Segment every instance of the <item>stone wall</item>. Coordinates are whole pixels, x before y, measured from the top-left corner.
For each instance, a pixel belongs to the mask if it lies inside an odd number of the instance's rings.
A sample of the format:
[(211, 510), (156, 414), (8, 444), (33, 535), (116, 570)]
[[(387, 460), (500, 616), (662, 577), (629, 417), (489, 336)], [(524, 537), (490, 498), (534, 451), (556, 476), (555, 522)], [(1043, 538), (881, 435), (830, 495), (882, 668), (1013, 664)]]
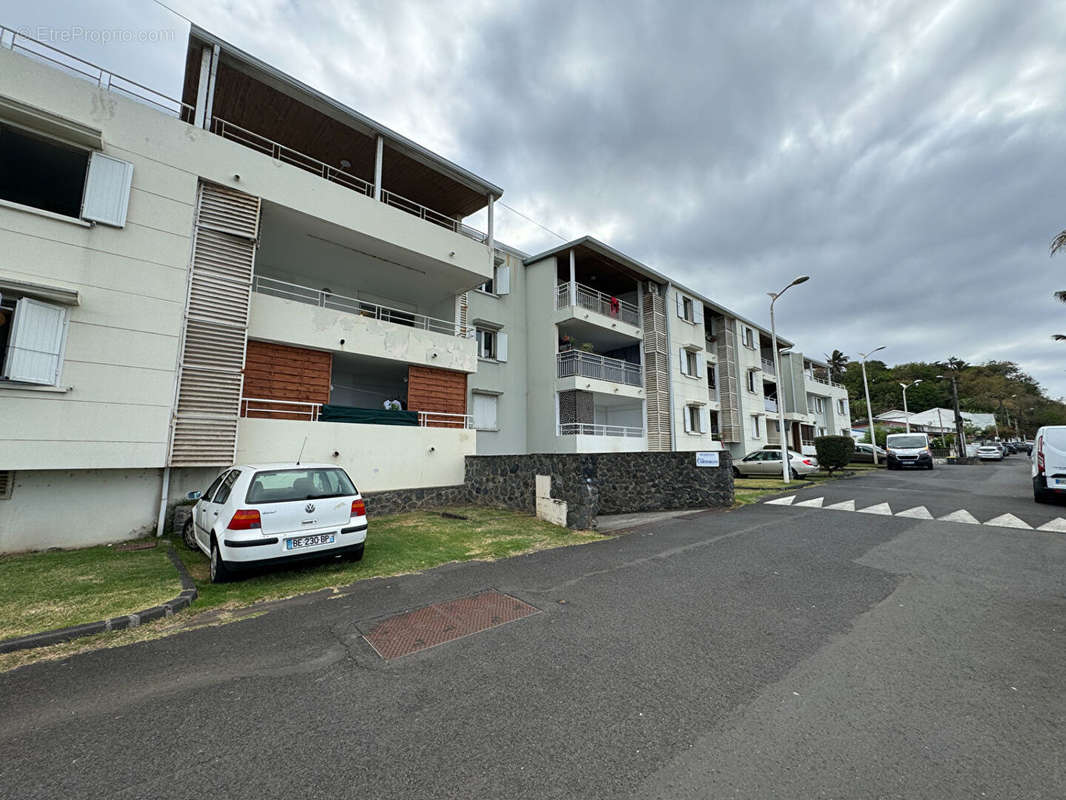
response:
[(471, 504), (469, 489), (466, 484), (459, 485), (392, 490), (363, 493), (369, 515), (387, 515), (427, 509), (436, 509), (452, 506)]

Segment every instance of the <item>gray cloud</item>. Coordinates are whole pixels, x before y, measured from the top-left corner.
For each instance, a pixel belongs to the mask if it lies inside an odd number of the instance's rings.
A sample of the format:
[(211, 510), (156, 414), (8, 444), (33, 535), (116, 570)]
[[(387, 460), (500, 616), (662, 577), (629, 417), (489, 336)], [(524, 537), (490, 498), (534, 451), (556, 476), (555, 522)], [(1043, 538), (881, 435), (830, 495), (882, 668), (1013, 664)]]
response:
[[(591, 233), (746, 315), (766, 321), (766, 294), (802, 271), (813, 278), (780, 302), (779, 326), (807, 352), (855, 351), (886, 344), (886, 360), (1015, 359), (1057, 395), (1066, 394), (1066, 346), (1049, 342), (1050, 333), (1066, 331), (1066, 309), (1050, 293), (1066, 286), (1066, 258), (1048, 260), (1047, 243), (1066, 223), (1066, 96), (1066, 7), (1060, 2), (779, 2), (598, 2), (310, 3), (250, 0), (173, 0), (176, 9), (233, 42), (505, 187), (505, 201), (568, 237)], [(130, 19), (124, 4), (102, 0), (77, 11), (52, 0), (5, 10), (6, 24), (84, 16), (83, 25)], [(557, 240), (503, 209), (497, 216), (501, 239), (532, 251)], [(137, 52), (134, 72), (172, 83), (180, 46)], [(175, 17), (148, 3), (141, 25), (175, 24)], [(117, 45), (93, 56), (125, 64), (131, 52)]]

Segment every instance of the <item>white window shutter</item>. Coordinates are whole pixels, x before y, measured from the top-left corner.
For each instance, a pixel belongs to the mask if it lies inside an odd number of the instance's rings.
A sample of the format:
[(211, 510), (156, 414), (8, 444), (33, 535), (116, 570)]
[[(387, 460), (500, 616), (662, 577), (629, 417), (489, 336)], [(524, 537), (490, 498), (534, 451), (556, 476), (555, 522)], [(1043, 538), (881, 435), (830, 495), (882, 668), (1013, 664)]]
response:
[(50, 385), (57, 383), (62, 352), (67, 311), (64, 307), (23, 298), (16, 304), (8, 346), (3, 377), (13, 381)]
[(508, 360), (508, 335), (499, 331), (496, 335), (496, 357), (497, 361), (504, 362)]
[(702, 303), (697, 300), (694, 300), (694, 322), (697, 324), (703, 324), (704, 320), (704, 315)]
[(475, 429), (496, 429), (498, 425), (498, 396), (473, 393), (473, 412)]
[(680, 370), (683, 375), (687, 375), (687, 368), (686, 351), (683, 347), (679, 349)]
[(696, 366), (696, 377), (704, 377), (705, 373), (705, 357), (703, 353), (697, 353)]
[(675, 296), (677, 316), (684, 319), (684, 300), (683, 296), (679, 293), (675, 292)]
[(699, 413), (700, 429), (700, 433), (706, 433), (710, 430), (709, 421), (709, 409), (701, 406)]
[(127, 215), (133, 171), (133, 164), (93, 151), (90, 156), (81, 217), (85, 219), (116, 227), (124, 227)]
[(497, 295), (505, 295), (510, 293), (510, 267), (506, 265), (502, 265), (497, 268), (494, 287)]

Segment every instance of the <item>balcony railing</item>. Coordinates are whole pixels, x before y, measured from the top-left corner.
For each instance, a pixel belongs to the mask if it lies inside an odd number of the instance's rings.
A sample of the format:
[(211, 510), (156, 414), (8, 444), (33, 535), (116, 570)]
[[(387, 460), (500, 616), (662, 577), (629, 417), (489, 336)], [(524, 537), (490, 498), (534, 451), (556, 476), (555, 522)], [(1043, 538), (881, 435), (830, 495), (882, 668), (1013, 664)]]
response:
[(46, 44), (8, 27), (0, 26), (0, 47), (5, 47), (60, 69), (76, 77), (87, 80), (108, 91), (115, 92), (153, 107), (162, 112), (188, 122), (194, 119), (194, 108), (182, 102), (64, 51)]
[(616, 437), (639, 438), (645, 435), (644, 429), (637, 427), (615, 426), (590, 423), (561, 423), (558, 431), (559, 435), (586, 435)]
[(764, 398), (764, 408), (766, 411), (776, 413), (778, 410), (778, 404), (777, 400), (770, 398)]
[[(7, 27), (0, 25), (0, 46), (19, 52), (95, 84), (105, 90), (121, 94), (191, 124), (195, 117), (195, 108), (176, 99)], [(374, 196), (374, 184), (274, 141), (264, 136), (217, 117), (212, 117), (210, 132), (268, 155), (278, 161), (290, 164), (368, 196)], [(380, 193), (382, 201), (401, 210), (482, 243), (487, 243), (487, 234), (416, 202), (384, 190)]]
[(809, 379), (832, 387), (838, 387), (841, 385), (825, 377), (821, 377), (811, 372), (805, 372), (805, 376)]
[(636, 326), (640, 326), (638, 309), (636, 305), (590, 288), (581, 284), (576, 284), (576, 295), (572, 303), (570, 295), (570, 283), (557, 284), (555, 289), (556, 301), (556, 308), (559, 309), (574, 305), (608, 317), (616, 318), (628, 324)]
[(765, 374), (772, 376), (776, 376), (776, 371), (773, 359), (762, 358), (761, 363), (762, 369)]
[[(322, 404), (317, 403), (241, 397), (240, 416), (244, 417), (295, 420), (317, 422), (320, 418)], [(426, 411), (418, 411), (418, 425), (422, 427), (440, 427), (464, 429), (473, 429), (473, 415)]]
[(474, 338), (474, 329), (469, 327), (463, 328), (453, 321), (443, 320), (412, 312), (396, 309), (370, 302), (263, 276), (254, 276), (253, 281), (253, 291), (259, 293), (353, 314), (364, 317), (462, 338)]
[(639, 387), (643, 384), (640, 365), (622, 360), (576, 350), (557, 353), (557, 377), (562, 378), (576, 376), (592, 378)]

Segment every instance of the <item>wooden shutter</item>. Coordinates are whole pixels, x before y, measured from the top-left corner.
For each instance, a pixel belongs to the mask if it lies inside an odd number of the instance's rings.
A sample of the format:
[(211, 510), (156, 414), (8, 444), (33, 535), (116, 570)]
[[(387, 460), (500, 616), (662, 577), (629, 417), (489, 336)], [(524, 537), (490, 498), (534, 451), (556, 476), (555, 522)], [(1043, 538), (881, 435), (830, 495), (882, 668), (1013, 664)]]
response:
[(67, 311), (64, 307), (22, 297), (16, 302), (4, 366), (3, 377), (13, 381), (49, 385), (54, 385), (58, 381), (66, 325)]
[(200, 187), (182, 347), (178, 393), (169, 460), (170, 466), (215, 466), (232, 464), (235, 455), (252, 281), (259, 216), (259, 199), (221, 186), (203, 183)]
[(82, 218), (115, 227), (124, 227), (127, 215), (133, 171), (133, 164), (95, 151), (90, 154), (88, 170), (83, 199)]

